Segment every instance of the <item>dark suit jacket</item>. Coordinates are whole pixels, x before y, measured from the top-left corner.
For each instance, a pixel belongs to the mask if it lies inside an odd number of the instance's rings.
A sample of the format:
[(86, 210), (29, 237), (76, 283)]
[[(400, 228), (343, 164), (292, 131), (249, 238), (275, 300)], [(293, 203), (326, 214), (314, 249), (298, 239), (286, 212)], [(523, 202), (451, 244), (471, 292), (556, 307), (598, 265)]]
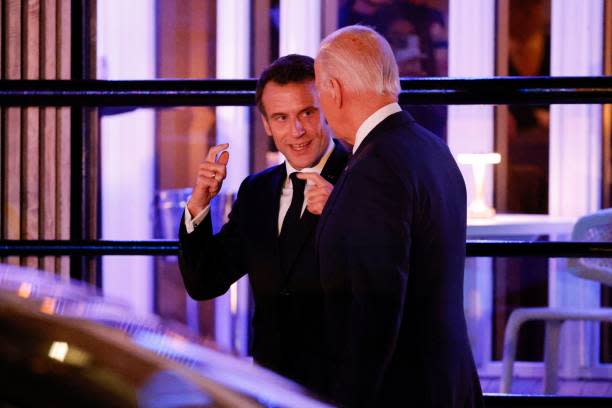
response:
[[(303, 244), (289, 255), (294, 259), (289, 271), (281, 270), (278, 240), (278, 217), (280, 196), (286, 176), (286, 166), (282, 164), (246, 178), (240, 188), (228, 221), (217, 235), (213, 235), (210, 215), (190, 234), (186, 233), (183, 220), (180, 226), (180, 267), (186, 289), (193, 299), (210, 299), (225, 293), (233, 282), (248, 273), (254, 299), (255, 308), (252, 323), (251, 351), (255, 361), (325, 395), (326, 378), (329, 356), (323, 345), (323, 301), (314, 248), (314, 234), (319, 217), (305, 210), (300, 221), (303, 227), (301, 239)], [(347, 163), (348, 153), (338, 142), (320, 175), (334, 184)]]
[(463, 281), (466, 229), (466, 195), (464, 181), (446, 145), (437, 137), (418, 125), (408, 113), (400, 112), (390, 116), (373, 129), (355, 152), (328, 201), (317, 229), (317, 244), (321, 278), (327, 305), (329, 349), (336, 358), (332, 375), (332, 392), (337, 402), (350, 406), (399, 406), (430, 407), (469, 407), (481, 405), (481, 391), (468, 339), (463, 308)]

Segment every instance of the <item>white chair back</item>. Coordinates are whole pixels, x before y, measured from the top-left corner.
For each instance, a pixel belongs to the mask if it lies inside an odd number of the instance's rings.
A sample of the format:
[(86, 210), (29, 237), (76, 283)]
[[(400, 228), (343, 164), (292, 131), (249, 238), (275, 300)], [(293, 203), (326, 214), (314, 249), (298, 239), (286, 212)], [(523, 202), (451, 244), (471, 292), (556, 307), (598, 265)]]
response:
[[(578, 219), (573, 229), (572, 236), (572, 241), (605, 242), (612, 242), (612, 208), (608, 208), (584, 216)], [(568, 258), (568, 264), (570, 271), (579, 277), (596, 281), (612, 287), (612, 258)]]

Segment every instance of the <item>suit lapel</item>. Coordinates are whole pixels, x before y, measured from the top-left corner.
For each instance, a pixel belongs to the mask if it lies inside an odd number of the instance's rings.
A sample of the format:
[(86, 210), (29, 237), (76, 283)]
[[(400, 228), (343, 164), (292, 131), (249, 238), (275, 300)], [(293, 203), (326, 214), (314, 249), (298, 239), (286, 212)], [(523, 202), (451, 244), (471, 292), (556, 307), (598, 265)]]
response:
[[(311, 237), (320, 217), (311, 213), (306, 208), (300, 220), (300, 226), (299, 235), (296, 239), (296, 244), (291, 250), (289, 254), (289, 267), (287, 272), (289, 278), (290, 272), (295, 261), (302, 249), (306, 241)], [(334, 141), (335, 147), (321, 172), (321, 176), (332, 184), (336, 183), (347, 161), (348, 154), (344, 148), (338, 142)]]
[(280, 199), (285, 181), (287, 177), (285, 164), (278, 165), (278, 170), (274, 172), (271, 182), (269, 186), (271, 190), (265, 196), (266, 200), (270, 198), (271, 202), (266, 204), (272, 212), (270, 219), (272, 221), (270, 224), (270, 232), (273, 237), (278, 237), (278, 222)]

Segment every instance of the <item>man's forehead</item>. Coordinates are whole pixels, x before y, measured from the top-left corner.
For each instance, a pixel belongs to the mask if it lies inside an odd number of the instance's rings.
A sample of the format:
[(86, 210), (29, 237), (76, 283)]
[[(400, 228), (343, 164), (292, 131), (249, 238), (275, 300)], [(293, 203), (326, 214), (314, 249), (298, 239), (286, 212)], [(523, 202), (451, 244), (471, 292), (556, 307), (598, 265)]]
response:
[(297, 82), (279, 83), (273, 80), (268, 82), (265, 86), (263, 90), (263, 94), (275, 91), (285, 91), (297, 89), (302, 89), (307, 91), (311, 91), (315, 83), (315, 78)]
[(262, 97), (262, 101), (269, 114), (274, 114), (268, 109), (272, 108), (276, 111), (287, 111), (295, 109), (304, 109), (313, 106), (317, 104), (317, 94), (314, 80), (295, 83), (281, 84), (269, 82), (264, 89)]

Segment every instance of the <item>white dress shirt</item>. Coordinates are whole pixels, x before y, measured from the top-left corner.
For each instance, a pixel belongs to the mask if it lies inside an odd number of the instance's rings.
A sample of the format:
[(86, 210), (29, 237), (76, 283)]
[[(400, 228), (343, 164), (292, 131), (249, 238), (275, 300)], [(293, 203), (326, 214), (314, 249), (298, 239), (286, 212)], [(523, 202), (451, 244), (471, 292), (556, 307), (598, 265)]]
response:
[[(280, 233), (283, 221), (291, 203), (293, 192), (293, 186), (289, 176), (294, 172), (299, 171), (294, 168), (285, 159), (286, 172), (287, 176), (283, 184), (280, 200), (278, 222), (278, 233)], [(188, 234), (193, 232), (196, 226), (202, 222), (208, 214), (210, 210), (210, 205), (209, 205), (193, 218), (186, 206), (185, 211), (185, 226)], [(328, 146), (321, 159), (315, 166), (308, 168), (303, 168), (300, 172), (307, 172), (320, 174), (331, 154), (334, 148), (333, 140), (329, 136)], [(306, 199), (304, 201), (301, 213), (303, 213), (307, 205)], [(307, 180), (306, 189), (312, 184)]]
[(358, 129), (355, 137), (355, 141), (352, 152), (354, 154), (357, 150), (359, 146), (370, 132), (380, 123), (389, 116), (402, 110), (399, 104), (395, 102), (389, 104), (384, 106), (375, 112), (371, 115), (362, 123)]

